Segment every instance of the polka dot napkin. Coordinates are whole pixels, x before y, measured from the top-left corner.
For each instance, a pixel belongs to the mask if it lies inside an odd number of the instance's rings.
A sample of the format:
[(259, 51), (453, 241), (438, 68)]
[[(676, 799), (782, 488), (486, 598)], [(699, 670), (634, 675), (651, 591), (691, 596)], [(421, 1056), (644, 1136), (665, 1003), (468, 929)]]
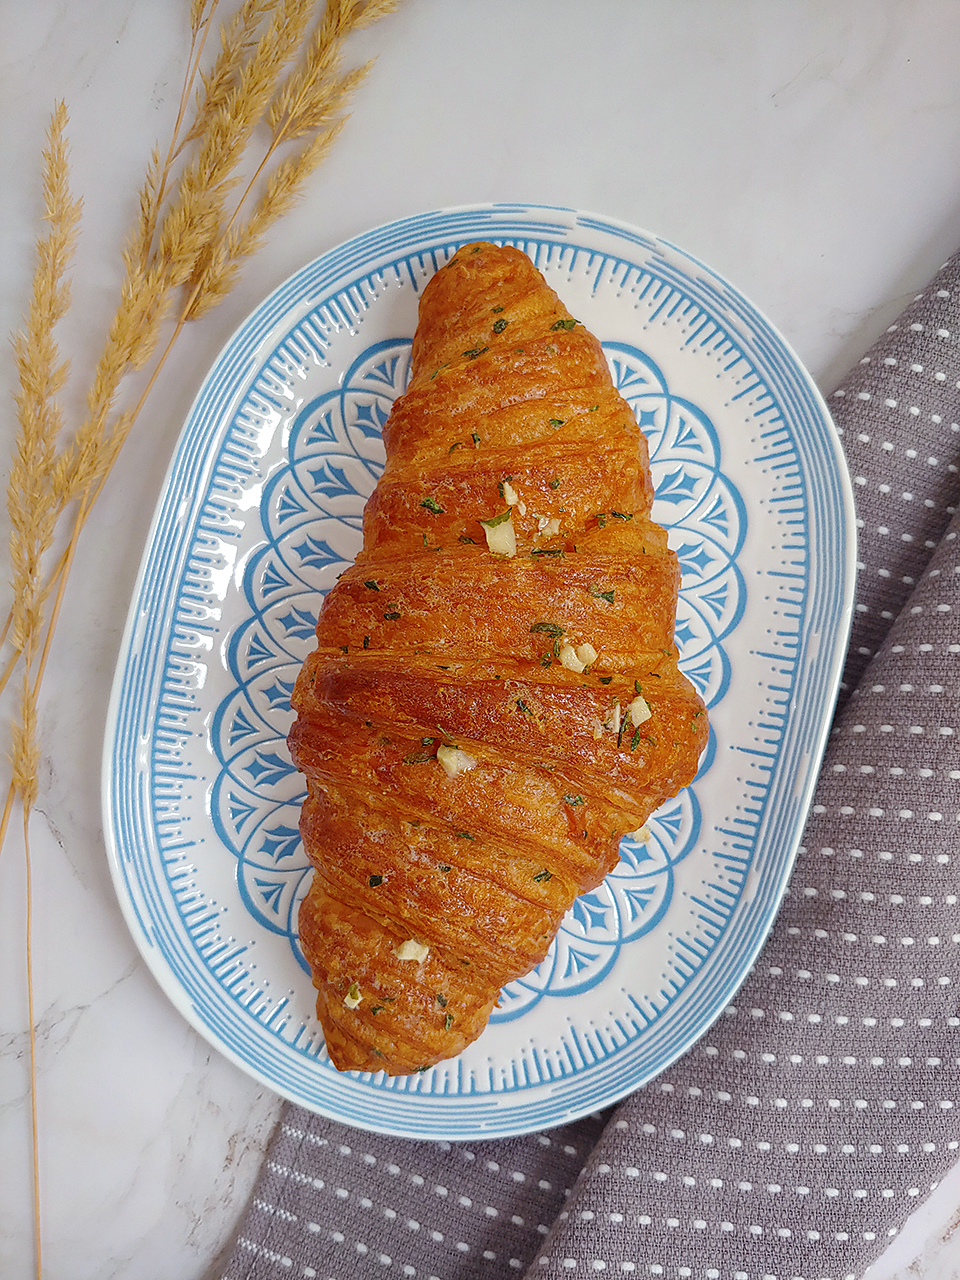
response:
[(284, 1110), (223, 1280), (260, 1280), (282, 1276), (353, 1280), (381, 1277), (457, 1280), (605, 1275), (729, 1280), (855, 1280), (960, 1155), (960, 679), (960, 517), (955, 517), (960, 457), (960, 350), (952, 331), (960, 289), (960, 257), (950, 262), (833, 395), (831, 407), (842, 434), (857, 495), (860, 548), (858, 603), (839, 709), (789, 893), (755, 968), (722, 1017), (676, 1066), (609, 1112), (545, 1133), (494, 1142), (414, 1142), (356, 1132), (288, 1105)]

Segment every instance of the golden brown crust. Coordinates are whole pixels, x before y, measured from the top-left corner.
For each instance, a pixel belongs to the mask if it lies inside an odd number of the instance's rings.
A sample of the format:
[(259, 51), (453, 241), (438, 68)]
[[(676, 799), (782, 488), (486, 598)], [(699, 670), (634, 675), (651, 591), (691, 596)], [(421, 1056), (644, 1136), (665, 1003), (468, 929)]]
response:
[[(617, 862), (619, 840), (692, 779), (708, 733), (703, 703), (677, 668), (673, 631), (680, 572), (663, 530), (649, 520), (653, 494), (645, 439), (612, 383), (600, 343), (578, 323), (520, 251), (481, 244), (464, 246), (423, 290), (410, 385), (384, 426), (387, 466), (364, 514), (364, 550), (323, 603), (315, 651), (303, 666), (292, 702), (299, 716), (288, 739), (293, 758), (309, 781), (300, 829), (316, 875), (301, 911), (300, 938), (318, 990), (318, 1011), (333, 1062), (342, 1069), (412, 1072), (458, 1053), (482, 1031), (502, 986), (539, 963), (574, 896), (598, 884)], [(512, 528), (517, 554), (492, 554), (483, 522), (497, 517)]]

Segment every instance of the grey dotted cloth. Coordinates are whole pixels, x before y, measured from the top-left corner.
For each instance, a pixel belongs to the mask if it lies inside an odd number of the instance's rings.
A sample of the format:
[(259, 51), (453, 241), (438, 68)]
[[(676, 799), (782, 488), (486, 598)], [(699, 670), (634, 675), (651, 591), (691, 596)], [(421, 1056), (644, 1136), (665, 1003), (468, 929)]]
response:
[(860, 545), (858, 603), (839, 709), (789, 893), (753, 972), (719, 1021), (676, 1066), (608, 1113), (538, 1135), (474, 1144), (414, 1142), (360, 1133), (286, 1105), (223, 1280), (261, 1280), (282, 1276), (345, 1280), (403, 1276), (426, 1280), (498, 1280), (610, 1275), (702, 1280), (855, 1280), (960, 1155), (960, 549), (960, 517), (955, 518), (960, 454), (960, 353), (953, 326), (960, 321), (960, 258), (952, 260), (838, 389), (831, 402), (856, 488)]

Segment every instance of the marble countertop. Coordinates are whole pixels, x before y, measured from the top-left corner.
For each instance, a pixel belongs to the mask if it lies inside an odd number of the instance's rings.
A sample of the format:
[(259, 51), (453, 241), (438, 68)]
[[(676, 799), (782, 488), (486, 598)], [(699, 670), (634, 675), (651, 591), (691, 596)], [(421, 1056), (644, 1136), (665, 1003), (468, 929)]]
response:
[[(181, 341), (111, 476), (79, 549), (44, 687), (42, 788), (32, 821), (35, 983), (44, 1271), (47, 1280), (198, 1280), (214, 1276), (250, 1190), (280, 1102), (209, 1047), (177, 1014), (146, 969), (124, 925), (106, 862), (100, 818), (100, 753), (112, 672), (148, 523), (177, 434), (205, 372), (235, 327), (273, 287), (308, 260), (369, 227), (425, 209), (508, 199), (593, 210), (649, 229), (689, 251), (737, 284), (778, 326), (827, 391), (960, 242), (960, 7), (948, 0), (685, 0), (525, 0), (481, 5), (469, 0), (405, 0), (397, 13), (358, 38), (350, 53), (378, 59), (335, 151), (224, 303)], [(73, 185), (85, 203), (65, 347), (79, 371), (93, 365), (116, 298), (121, 246), (149, 152), (174, 119), (187, 44), (186, 5), (150, 0), (36, 0), (4, 8), (0, 41), (0, 329), (10, 333), (26, 305), (41, 203), (39, 159), (49, 112), (58, 97), (69, 104)], [(15, 1280), (34, 1275), (22, 836), (14, 820), (0, 861), (0, 1275)], [(921, 1209), (871, 1273), (873, 1280), (909, 1274), (929, 1280), (959, 1277), (960, 1168)], [(13, 356), (4, 342), (0, 362), (5, 387), (14, 386)], [(16, 426), (9, 408), (1, 423), (8, 457)]]

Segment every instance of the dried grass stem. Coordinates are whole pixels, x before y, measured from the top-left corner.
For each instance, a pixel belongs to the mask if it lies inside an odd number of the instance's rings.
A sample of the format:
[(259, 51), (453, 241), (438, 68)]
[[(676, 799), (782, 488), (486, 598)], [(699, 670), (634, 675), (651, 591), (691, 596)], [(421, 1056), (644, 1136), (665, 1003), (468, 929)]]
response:
[[(306, 180), (326, 156), (344, 127), (344, 107), (369, 70), (369, 64), (343, 73), (341, 67), (346, 37), (397, 8), (392, 0), (243, 0), (220, 28), (220, 49), (207, 72), (202, 67), (220, 0), (190, 0), (190, 46), (176, 119), (167, 147), (153, 150), (140, 191), (138, 221), (122, 254), (123, 274), (117, 308), (88, 386), (82, 420), (65, 443), (61, 396), (70, 372), (54, 336), (70, 302), (68, 271), (79, 225), (80, 203), (69, 194), (65, 104), (54, 108), (43, 156), (45, 233), (37, 240), (37, 263), (23, 330), (12, 337), (18, 380), (15, 398), (19, 428), (8, 483), (12, 605), (0, 638), (14, 649), (0, 675), (0, 693), (20, 663), (20, 702), (10, 735), (11, 778), (0, 819), (0, 850), (4, 844), (15, 803), (21, 801), (26, 879), (26, 980), (29, 1011), (36, 1276), (41, 1277), (41, 1220), (36, 1025), (33, 982), (33, 886), (28, 822), (38, 794), (41, 757), (37, 728), (39, 694), (81, 533), (116, 460), (186, 322), (222, 301), (236, 280), (242, 260), (258, 250), (268, 229), (301, 196)], [(127, 379), (143, 371), (140, 389), (122, 406)], [(250, 156), (258, 131), (267, 134), (258, 158)], [(67, 540), (51, 569), (54, 543)]]

